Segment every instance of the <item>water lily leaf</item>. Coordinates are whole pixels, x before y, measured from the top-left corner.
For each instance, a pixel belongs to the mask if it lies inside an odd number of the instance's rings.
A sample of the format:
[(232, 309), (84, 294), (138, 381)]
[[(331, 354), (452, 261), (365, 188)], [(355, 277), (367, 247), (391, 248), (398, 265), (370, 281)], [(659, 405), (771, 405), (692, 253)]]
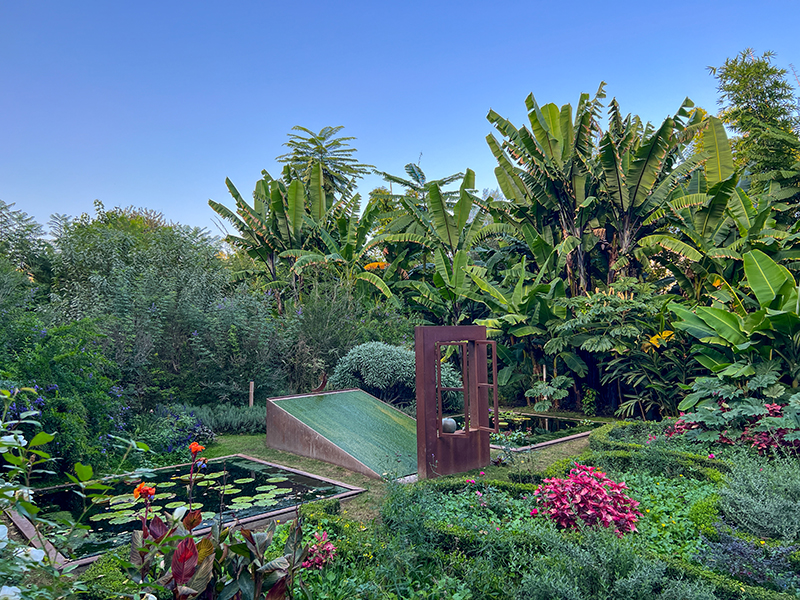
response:
[(256, 487), (256, 491), (262, 492), (266, 492), (277, 488), (277, 486), (273, 485), (263, 485)]
[(111, 513), (99, 513), (89, 517), (89, 520), (94, 522), (114, 518), (113, 514)]
[(174, 487), (178, 483), (174, 481), (167, 481), (165, 482), (161, 482), (157, 484), (157, 485), (159, 489), (163, 488), (167, 488)]
[(230, 506), (231, 510), (241, 510), (251, 508), (253, 507), (253, 503), (248, 502), (244, 502), (242, 503), (232, 503)]
[(219, 490), (224, 492), (224, 493), (228, 495), (235, 494), (242, 491), (240, 488), (237, 488), (231, 485), (220, 486)]
[(170, 499), (175, 497), (175, 493), (167, 492), (162, 492), (164, 493), (159, 493), (154, 496), (153, 499), (155, 500), (159, 500)]
[(270, 483), (276, 483), (288, 481), (288, 478), (279, 476), (275, 476), (273, 477), (268, 478), (264, 481), (266, 481)]
[(233, 483), (240, 485), (243, 484), (251, 483), (255, 481), (255, 479), (251, 477), (247, 477), (243, 478), (239, 478), (234, 480)]
[(216, 516), (217, 513), (209, 511), (205, 511), (201, 513), (201, 517), (202, 517), (204, 521), (212, 519)]
[(261, 498), (263, 499), (258, 499), (252, 504), (259, 507), (266, 507), (278, 505), (278, 501), (270, 498)]
[(166, 504), (165, 507), (166, 509), (171, 510), (181, 507), (186, 506), (188, 502), (182, 501), (177, 501)]
[(203, 481), (197, 482), (197, 484), (196, 485), (204, 487), (213, 486), (219, 483), (213, 480), (205, 480)]
[(138, 517), (134, 515), (122, 517), (117, 517), (110, 520), (109, 523), (113, 525), (119, 525), (124, 524), (138, 520)]

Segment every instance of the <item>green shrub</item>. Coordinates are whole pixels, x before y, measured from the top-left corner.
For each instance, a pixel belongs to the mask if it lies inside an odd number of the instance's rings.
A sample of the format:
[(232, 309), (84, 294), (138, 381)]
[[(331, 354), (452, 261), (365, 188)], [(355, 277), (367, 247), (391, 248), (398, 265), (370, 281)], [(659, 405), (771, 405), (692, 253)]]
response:
[[(416, 396), (416, 359), (414, 351), (378, 342), (369, 342), (355, 347), (337, 363), (335, 371), (329, 381), (329, 388), (334, 389), (359, 388), (386, 402), (401, 405), (407, 405), (413, 402)], [(463, 400), (460, 392), (444, 392), (443, 397), (446, 412), (455, 412), (463, 410)], [(444, 364), (442, 368), (442, 379), (445, 387), (461, 387), (462, 379), (450, 365)]]
[(205, 405), (193, 407), (184, 407), (185, 411), (193, 412), (194, 416), (204, 425), (211, 429), (216, 434), (260, 434), (265, 431), (266, 407), (262, 406), (247, 407), (241, 406), (234, 406), (227, 404), (220, 404), (216, 405)]
[(690, 581), (705, 582), (714, 586), (714, 596), (719, 600), (787, 600), (796, 599), (795, 595), (770, 590), (745, 584), (729, 576), (714, 572), (704, 567), (692, 564), (687, 561), (671, 557), (661, 557), (668, 566), (667, 572), (677, 577), (683, 577)]
[(104, 600), (114, 597), (119, 597), (125, 594), (131, 594), (135, 591), (135, 587), (131, 582), (125, 571), (124, 565), (127, 561), (131, 546), (127, 544), (104, 554), (89, 566), (87, 570), (79, 576), (79, 580), (87, 586), (87, 593), (82, 597), (88, 600)]
[(710, 540), (716, 540), (718, 536), (718, 531), (715, 526), (720, 517), (719, 502), (719, 496), (715, 493), (692, 504), (689, 510), (689, 518), (700, 533)]
[(775, 538), (791, 542), (800, 539), (800, 513), (797, 509), (800, 504), (800, 464), (795, 457), (776, 457), (769, 460), (742, 453), (728, 479), (728, 485), (720, 490), (720, 506), (726, 521), (755, 536)]
[(540, 543), (547, 548), (547, 553), (533, 557), (529, 571), (525, 576), (517, 596), (518, 600), (587, 600), (612, 598), (616, 600), (649, 600), (654, 598), (676, 600), (687, 598), (711, 600), (715, 598), (711, 586), (698, 582), (690, 582), (668, 573), (666, 565), (661, 561), (642, 559), (638, 548), (627, 538), (618, 539), (610, 530), (586, 528), (575, 536), (566, 536), (552, 529), (539, 531)]

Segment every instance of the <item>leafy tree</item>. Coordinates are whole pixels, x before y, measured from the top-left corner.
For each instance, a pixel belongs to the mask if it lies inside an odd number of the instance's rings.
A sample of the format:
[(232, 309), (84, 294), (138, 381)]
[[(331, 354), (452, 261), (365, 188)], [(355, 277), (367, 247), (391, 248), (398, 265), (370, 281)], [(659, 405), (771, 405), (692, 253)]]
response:
[(648, 232), (647, 218), (670, 199), (681, 178), (699, 165), (705, 156), (684, 157), (692, 137), (700, 129), (699, 114), (691, 111), (692, 103), (687, 98), (673, 117), (666, 119), (657, 130), (633, 116), (622, 117), (615, 100), (610, 105), (608, 130), (603, 132), (599, 124), (599, 113), (605, 93), (603, 83), (594, 98), (582, 93), (574, 118), (571, 105), (539, 104), (531, 94), (526, 100), (529, 124), (518, 128), (492, 110), (487, 118), (504, 137), (502, 146), (492, 134), (486, 138), (499, 164), (495, 171), (501, 189), (509, 201), (489, 203), (495, 217), (513, 224), (528, 245), (540, 272), (549, 279), (563, 275), (572, 294), (586, 294), (593, 286), (592, 279), (600, 277), (610, 283), (620, 274), (638, 275), (648, 262), (647, 253), (638, 246), (638, 239)]
[(55, 265), (56, 280), (53, 305), (65, 322), (87, 317), (97, 320), (104, 335), (103, 350), (120, 369), (123, 393), (148, 408), (160, 401), (179, 400), (187, 402), (245, 400), (249, 381), (254, 379), (262, 390), (278, 391), (280, 372), (276, 367), (274, 323), (269, 317), (273, 305), (269, 298), (238, 294), (229, 284), (228, 274), (219, 254), (219, 243), (204, 230), (167, 224), (158, 213), (134, 209), (105, 210), (99, 204), (96, 216), (85, 215), (66, 226), (54, 243), (59, 251)]
[[(511, 231), (508, 224), (490, 222), (485, 212), (473, 212), (476, 198), (472, 191), (476, 182), (474, 172), (468, 168), (465, 175), (457, 174), (444, 179), (428, 182), (419, 166), (408, 164), (405, 170), (413, 177), (411, 182), (384, 173), (386, 180), (406, 186), (407, 194), (393, 196), (406, 211), (402, 226), (391, 223), (386, 231), (394, 231), (401, 227), (405, 229), (406, 233), (384, 234), (384, 240), (388, 242), (413, 243), (423, 249), (417, 255), (422, 261), (421, 268), (422, 278), (402, 280), (396, 286), (410, 290), (408, 297), (431, 313), (437, 322), (457, 325), (467, 318), (476, 316), (470, 301), (475, 301), (474, 285), (465, 272), (470, 260), (469, 253), (477, 242), (489, 236)], [(443, 191), (442, 186), (462, 178), (459, 191)], [(432, 275), (428, 278), (428, 255), (433, 261)], [(397, 260), (402, 260), (408, 254), (404, 253)]]
[(284, 144), (292, 151), (277, 157), (278, 161), (286, 164), (297, 173), (306, 185), (311, 185), (313, 166), (318, 163), (322, 165), (323, 189), (328, 196), (338, 194), (344, 198), (350, 197), (355, 189), (356, 181), (364, 175), (370, 173), (374, 166), (360, 163), (353, 157), (357, 149), (349, 147), (348, 142), (355, 139), (354, 137), (335, 137), (344, 126), (325, 127), (317, 133), (300, 126), (295, 126), (292, 131), (300, 131), (304, 134), (289, 134), (290, 140)]
[(51, 245), (45, 240), (43, 227), (32, 217), (23, 211), (13, 208), (14, 204), (8, 204), (0, 200), (0, 256), (4, 257), (17, 269), (24, 274), (38, 286), (37, 292), (40, 299), (46, 298), (49, 293), (52, 280), (52, 270), (53, 250)]
[(787, 71), (773, 64), (774, 53), (766, 52), (759, 57), (749, 48), (724, 62), (722, 66), (708, 68), (718, 81), (719, 102), (722, 107), (719, 117), (739, 135), (732, 143), (737, 167), (747, 170), (752, 181), (752, 192), (759, 193), (769, 188), (770, 182), (777, 182), (784, 188), (783, 197), (797, 200), (800, 196), (800, 138), (800, 118), (795, 90), (787, 79)]
[(362, 214), (360, 208), (360, 196), (356, 194), (336, 219), (336, 228), (338, 232), (338, 241), (324, 229), (316, 229), (316, 234), (321, 240), (322, 252), (314, 250), (290, 249), (281, 253), (280, 258), (295, 258), (291, 271), (299, 275), (307, 268), (323, 266), (334, 269), (341, 280), (353, 285), (358, 281), (363, 281), (373, 286), (388, 298), (394, 297), (389, 288), (377, 275), (364, 269), (369, 257), (369, 251), (387, 236), (369, 237), (379, 208), (376, 204), (369, 203)]

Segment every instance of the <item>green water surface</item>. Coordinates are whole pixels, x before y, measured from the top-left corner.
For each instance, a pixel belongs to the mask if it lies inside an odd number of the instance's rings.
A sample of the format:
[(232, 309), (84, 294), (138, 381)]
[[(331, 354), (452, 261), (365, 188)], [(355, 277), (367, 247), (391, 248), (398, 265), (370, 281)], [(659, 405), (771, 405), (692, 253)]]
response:
[(417, 469), (416, 444), (416, 421), (361, 390), (354, 390), (275, 400), (275, 404), (345, 451), (380, 475), (403, 476), (415, 473)]

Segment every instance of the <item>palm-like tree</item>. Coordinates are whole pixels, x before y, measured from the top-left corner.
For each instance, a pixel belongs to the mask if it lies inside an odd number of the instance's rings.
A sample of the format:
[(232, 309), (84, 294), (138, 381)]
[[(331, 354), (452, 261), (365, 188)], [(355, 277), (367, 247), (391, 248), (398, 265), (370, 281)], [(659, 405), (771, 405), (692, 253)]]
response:
[(352, 197), (357, 180), (364, 175), (372, 172), (373, 166), (361, 163), (353, 156), (357, 150), (349, 146), (348, 142), (355, 139), (354, 137), (335, 137), (344, 126), (325, 127), (317, 133), (300, 126), (296, 126), (292, 129), (303, 134), (289, 134), (289, 141), (284, 144), (291, 151), (276, 158), (279, 162), (287, 164), (307, 185), (311, 185), (312, 172), (314, 165), (319, 164), (322, 168), (322, 185), (326, 195), (332, 197), (337, 194), (344, 198)]

